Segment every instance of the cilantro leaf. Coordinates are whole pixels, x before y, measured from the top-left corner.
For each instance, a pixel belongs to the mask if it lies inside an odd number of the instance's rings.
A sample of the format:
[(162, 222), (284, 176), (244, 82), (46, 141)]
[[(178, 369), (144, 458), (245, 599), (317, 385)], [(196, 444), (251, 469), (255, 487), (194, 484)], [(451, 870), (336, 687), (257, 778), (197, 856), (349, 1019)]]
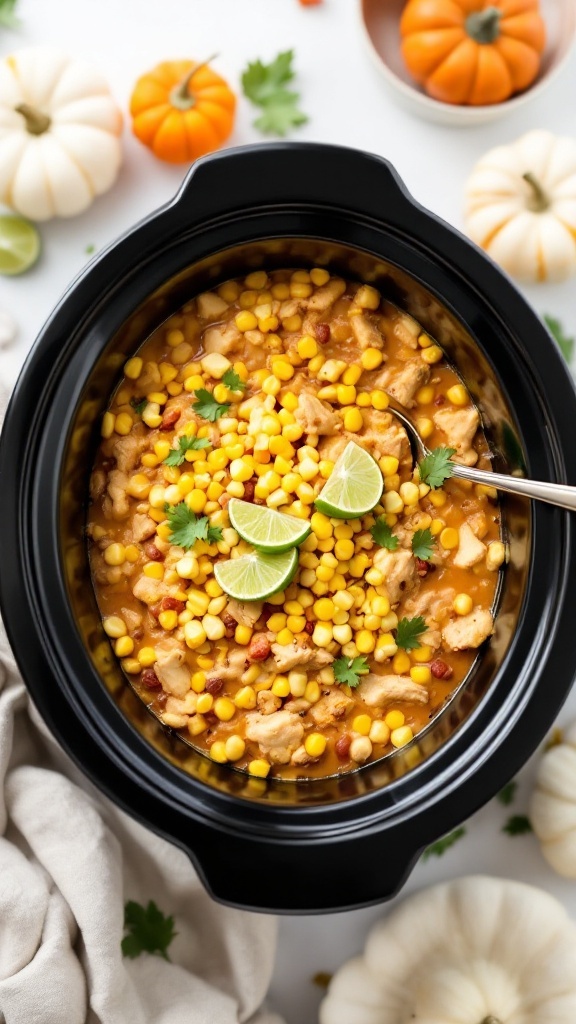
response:
[(170, 960), (167, 950), (177, 933), (174, 929), (174, 920), (172, 916), (165, 916), (159, 909), (154, 902), (150, 900), (146, 908), (134, 901), (128, 901), (125, 906), (124, 926), (128, 933), (122, 940), (121, 945), (123, 955), (130, 958), (135, 958), (143, 952), (155, 953), (166, 960)]
[(87, 245), (85, 249), (85, 254), (88, 255), (92, 255), (96, 250), (96, 249), (95, 245), (91, 243), (91, 244)]
[(563, 326), (559, 320), (548, 315), (544, 315), (543, 319), (545, 323), (558, 345), (568, 363), (571, 359), (574, 351), (574, 339), (565, 335)]
[(417, 616), (411, 619), (404, 617), (398, 622), (396, 636), (396, 642), (397, 646), (407, 651), (416, 649), (422, 647), (417, 637), (428, 630), (425, 620), (422, 616)]
[(227, 413), (230, 407), (230, 403), (218, 403), (214, 398), (212, 393), (203, 388), (193, 391), (197, 401), (192, 404), (193, 410), (201, 417), (211, 422), (215, 422), (218, 418)]
[(415, 556), (421, 560), (425, 561), (429, 561), (432, 557), (434, 541), (433, 536), (428, 528), (423, 530), (418, 530), (413, 534), (412, 541), (412, 549)]
[(516, 781), (509, 781), (497, 795), (497, 798), (502, 805), (509, 806), (514, 800), (518, 784)]
[(148, 403), (147, 398), (139, 399), (134, 397), (130, 400), (130, 404), (136, 413), (141, 416)]
[(262, 113), (253, 125), (264, 133), (272, 133), (284, 136), (291, 127), (305, 123), (308, 119), (306, 115), (298, 109), (299, 94), (286, 90), (286, 86), (295, 76), (292, 66), (294, 51), (290, 50), (281, 53), (268, 65), (259, 60), (250, 63), (242, 75), (242, 86), (245, 96), (253, 103), (262, 108)]
[(523, 815), (514, 815), (508, 819), (507, 823), (503, 826), (502, 831), (512, 836), (522, 835), (533, 831), (532, 826), (527, 816)]
[(352, 658), (340, 657), (333, 663), (334, 675), (337, 682), (345, 684), (353, 688), (359, 685), (360, 679), (359, 677), (368, 673), (369, 669), (366, 658), (362, 656)]
[(452, 476), (453, 470), (450, 460), (452, 455), (456, 454), (456, 448), (439, 447), (430, 452), (419, 464), (420, 478), (423, 483), (427, 484), (433, 489), (441, 487), (445, 480)]
[(19, 26), (20, 22), (16, 16), (15, 11), (17, 0), (0, 0), (0, 24), (8, 28), (15, 28)]
[(234, 369), (230, 368), (224, 374), (222, 378), (222, 383), (230, 390), (234, 392), (242, 392), (246, 390), (247, 385), (239, 376)]
[(376, 521), (373, 527), (371, 527), (370, 532), (375, 542), (393, 552), (398, 547), (399, 539), (392, 534), (391, 527), (387, 524), (384, 517), (380, 516)]
[(218, 526), (210, 526), (208, 517), (204, 516), (199, 518), (190, 510), (184, 500), (175, 506), (166, 504), (165, 512), (171, 531), (169, 538), (170, 543), (188, 549), (192, 547), (197, 540), (204, 540), (211, 544), (222, 539), (222, 528)]
[(168, 455), (162, 462), (168, 466), (180, 466), (185, 460), (185, 455), (188, 450), (201, 450), (209, 447), (211, 443), (208, 438), (200, 438), (183, 435), (178, 438), (178, 447), (170, 451)]
[(429, 846), (425, 850), (422, 856), (422, 860), (426, 861), (432, 856), (440, 857), (451, 847), (467, 833), (465, 827), (460, 827)]

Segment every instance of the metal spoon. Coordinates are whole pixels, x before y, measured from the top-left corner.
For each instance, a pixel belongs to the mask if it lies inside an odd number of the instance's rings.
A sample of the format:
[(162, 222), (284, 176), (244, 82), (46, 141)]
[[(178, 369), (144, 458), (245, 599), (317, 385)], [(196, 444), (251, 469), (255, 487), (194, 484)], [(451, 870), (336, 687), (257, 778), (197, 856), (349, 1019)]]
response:
[[(528, 480), (512, 476), (474, 468), (451, 462), (453, 477), (492, 487), (510, 493), (524, 496), (549, 503), (576, 512), (576, 486)], [(431, 451), (425, 444), (413, 423), (402, 413), (390, 406), (388, 411), (403, 424), (411, 441), (411, 446), (416, 448), (418, 463)]]

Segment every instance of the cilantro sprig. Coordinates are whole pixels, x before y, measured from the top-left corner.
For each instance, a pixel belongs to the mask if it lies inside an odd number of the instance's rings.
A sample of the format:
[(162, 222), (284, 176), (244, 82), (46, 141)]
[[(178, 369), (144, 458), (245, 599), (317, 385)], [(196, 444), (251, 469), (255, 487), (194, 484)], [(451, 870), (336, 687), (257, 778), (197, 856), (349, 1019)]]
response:
[(209, 439), (182, 435), (177, 439), (178, 447), (171, 450), (163, 461), (166, 466), (180, 466), (185, 460), (186, 452), (190, 450), (202, 450), (208, 448), (211, 443)]
[(441, 487), (444, 482), (453, 475), (453, 467), (450, 460), (452, 456), (456, 453), (456, 449), (447, 447), (438, 447), (429, 453), (419, 464), (420, 477), (421, 481), (434, 489)]
[(278, 54), (272, 62), (265, 64), (260, 60), (249, 63), (241, 78), (244, 95), (254, 104), (261, 108), (262, 112), (253, 125), (263, 133), (269, 133), (285, 136), (291, 128), (305, 123), (309, 119), (298, 107), (299, 93), (290, 91), (285, 87), (296, 77), (292, 65), (295, 51), (289, 50)]
[(229, 368), (224, 374), (222, 378), (222, 382), (231, 392), (245, 392), (247, 385), (240, 377), (233, 368)]
[(15, 13), (15, 11), (17, 0), (0, 0), (0, 25), (9, 28), (15, 28), (19, 26), (20, 22)]
[(384, 517), (380, 516), (370, 530), (370, 532), (375, 542), (379, 545), (386, 548), (393, 552), (398, 546), (399, 541), (397, 537), (392, 534), (391, 528), (386, 522)]
[(202, 388), (194, 391), (196, 402), (192, 403), (192, 408), (196, 414), (210, 422), (216, 422), (219, 418), (227, 413), (230, 407), (230, 403), (221, 403), (217, 402), (212, 393), (206, 389)]
[(139, 399), (134, 397), (130, 400), (130, 404), (136, 413), (141, 416), (148, 403), (147, 398)]
[(133, 960), (143, 952), (147, 952), (161, 956), (165, 960), (170, 960), (167, 950), (177, 933), (174, 929), (174, 917), (164, 915), (152, 900), (145, 907), (135, 901), (128, 901), (125, 906), (124, 926), (128, 933), (122, 940), (121, 945), (123, 955)]
[(450, 833), (426, 848), (422, 856), (422, 860), (426, 861), (432, 856), (440, 857), (449, 849), (459, 841), (466, 833), (465, 827), (459, 827)]
[(422, 616), (417, 616), (413, 618), (404, 617), (398, 621), (396, 636), (396, 643), (398, 647), (408, 651), (417, 649), (421, 647), (418, 637), (428, 629), (425, 620)]
[(413, 534), (411, 543), (413, 552), (416, 557), (423, 561), (429, 561), (433, 553), (434, 539), (429, 529), (418, 530)]
[(505, 825), (503, 826), (502, 831), (513, 837), (519, 835), (527, 834), (533, 831), (529, 818), (525, 815), (515, 815), (510, 817)]
[(564, 328), (561, 322), (557, 319), (549, 315), (544, 315), (543, 318), (550, 332), (556, 341), (563, 355), (568, 362), (571, 360), (574, 350), (575, 339), (567, 336), (564, 332)]
[(169, 538), (170, 543), (187, 549), (191, 548), (199, 540), (204, 540), (208, 543), (216, 543), (222, 539), (222, 528), (218, 526), (211, 526), (207, 516), (197, 517), (195, 513), (190, 510), (184, 500), (174, 506), (167, 504), (164, 508), (171, 532)]
[(497, 795), (498, 801), (504, 806), (508, 806), (512, 804), (514, 800), (518, 784), (516, 781), (513, 780), (508, 782)]
[(352, 658), (341, 657), (335, 660), (333, 664), (334, 676), (337, 682), (342, 683), (354, 688), (358, 686), (362, 675), (366, 675), (369, 671), (366, 657), (360, 656)]

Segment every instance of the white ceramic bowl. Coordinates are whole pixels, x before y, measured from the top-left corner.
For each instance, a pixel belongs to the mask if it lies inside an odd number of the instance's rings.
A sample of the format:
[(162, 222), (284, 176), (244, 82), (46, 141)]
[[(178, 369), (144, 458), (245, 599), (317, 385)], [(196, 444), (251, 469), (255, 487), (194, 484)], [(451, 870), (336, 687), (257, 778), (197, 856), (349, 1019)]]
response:
[(501, 118), (521, 107), (543, 92), (564, 66), (576, 39), (576, 0), (541, 0), (541, 11), (547, 27), (547, 41), (539, 74), (533, 85), (525, 91), (502, 103), (482, 106), (451, 105), (433, 99), (412, 79), (404, 63), (400, 48), (399, 22), (407, 0), (358, 0), (361, 30), (371, 58), (398, 101), (411, 112), (428, 120), (454, 125), (473, 125)]

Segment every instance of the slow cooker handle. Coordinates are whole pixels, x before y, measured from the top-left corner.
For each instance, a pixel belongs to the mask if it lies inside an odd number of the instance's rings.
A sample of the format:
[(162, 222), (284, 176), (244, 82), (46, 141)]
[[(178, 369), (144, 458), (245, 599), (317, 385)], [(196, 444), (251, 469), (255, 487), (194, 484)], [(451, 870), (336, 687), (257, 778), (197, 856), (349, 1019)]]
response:
[[(429, 221), (430, 215), (411, 196), (394, 167), (382, 157), (338, 146), (313, 143), (279, 143), (246, 146), (223, 153), (212, 154), (197, 161), (189, 171), (174, 201), (180, 217), (184, 216), (188, 224), (204, 222), (211, 217), (221, 218), (232, 212), (265, 207), (267, 211), (299, 205), (333, 207), (340, 212), (344, 210), (370, 217), (415, 233), (421, 215)], [(234, 180), (233, 199), (227, 184)]]

